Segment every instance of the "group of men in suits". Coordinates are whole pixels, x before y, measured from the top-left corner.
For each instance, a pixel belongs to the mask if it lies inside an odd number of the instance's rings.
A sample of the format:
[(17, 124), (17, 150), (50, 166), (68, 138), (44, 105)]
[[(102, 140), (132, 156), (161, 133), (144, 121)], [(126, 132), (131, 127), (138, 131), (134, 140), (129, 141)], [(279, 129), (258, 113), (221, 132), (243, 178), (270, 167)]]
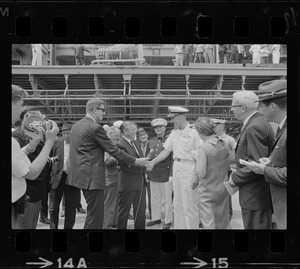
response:
[[(120, 129), (122, 135), (116, 143), (111, 142), (102, 126), (99, 124), (105, 114), (104, 102), (96, 97), (88, 101), (86, 107), (86, 116), (74, 124), (71, 130), (63, 133), (63, 139), (56, 141), (53, 150), (57, 156), (61, 156), (62, 150), (66, 150), (66, 137), (70, 136), (69, 148), (70, 152), (69, 164), (65, 157), (53, 165), (63, 167), (57, 176), (61, 181), (65, 192), (66, 206), (66, 216), (65, 229), (73, 228), (75, 220), (75, 199), (68, 199), (75, 196), (75, 190), (82, 189), (84, 197), (87, 203), (87, 213), (84, 229), (102, 229), (104, 216), (105, 163), (104, 151), (115, 158), (118, 162), (119, 167), (118, 180), (117, 229), (126, 229), (130, 210), (133, 205), (134, 229), (145, 229), (146, 191), (146, 172), (150, 181), (151, 190), (157, 195), (151, 201), (154, 212), (148, 226), (160, 223), (161, 213), (157, 208), (157, 204), (161, 207), (162, 195), (165, 191), (156, 179), (158, 173), (162, 173), (167, 168), (162, 166), (164, 158), (168, 168), (167, 177), (170, 177), (172, 157), (175, 161), (175, 171), (173, 175), (174, 193), (174, 200), (175, 228), (181, 229), (198, 228), (198, 214), (190, 215), (196, 210), (192, 202), (197, 186), (190, 187), (183, 182), (185, 178), (182, 173), (189, 174), (193, 169), (186, 170), (187, 165), (194, 161), (193, 151), (197, 150), (197, 146), (200, 142), (199, 138), (184, 120), (188, 110), (171, 111), (174, 107), (169, 107), (169, 114), (176, 130), (168, 140), (164, 133), (149, 141), (153, 149), (159, 151), (153, 154), (151, 163), (145, 156), (140, 144), (136, 139), (137, 125), (131, 121), (126, 121), (121, 124)], [(272, 213), (274, 213), (276, 224), (279, 229), (286, 229), (286, 192), (287, 178), (286, 155), (286, 118), (286, 80), (277, 80), (264, 83), (259, 86), (258, 96), (252, 91), (239, 91), (233, 94), (231, 109), (237, 119), (244, 123), (235, 150), (236, 169), (230, 176), (229, 181), (231, 185), (239, 187), (239, 198), (244, 226), (245, 229), (270, 229), (272, 222)], [(157, 130), (167, 125), (165, 119), (156, 119), (151, 124)], [(279, 124), (280, 130), (275, 138), (270, 122), (275, 122)], [(57, 227), (58, 213), (51, 214), (50, 210), (51, 222), (53, 227)], [(177, 137), (182, 137), (184, 147), (180, 150)], [(172, 216), (165, 223), (169, 229)], [(240, 159), (247, 161), (246, 165), (240, 163)], [(58, 208), (57, 202), (52, 208)], [(61, 197), (60, 192), (55, 194)], [(187, 151), (187, 145), (191, 150)]]
[[(286, 198), (287, 176), (287, 163), (286, 159), (287, 141), (286, 131), (287, 125), (286, 100), (287, 92), (287, 84), (286, 80), (274, 80), (259, 85), (258, 96), (253, 91), (241, 91), (234, 93), (231, 109), (237, 119), (243, 121), (243, 126), (237, 144), (235, 156), (237, 168), (231, 175), (229, 181), (233, 186), (239, 186), (239, 198), (242, 214), (245, 229), (270, 229), (272, 222), (272, 211), (274, 214), (277, 228), (282, 229), (286, 229), (287, 225), (287, 202)], [(279, 124), (280, 131), (278, 131), (275, 137), (269, 122), (274, 122)], [(245, 164), (240, 164), (240, 158), (248, 162)]]

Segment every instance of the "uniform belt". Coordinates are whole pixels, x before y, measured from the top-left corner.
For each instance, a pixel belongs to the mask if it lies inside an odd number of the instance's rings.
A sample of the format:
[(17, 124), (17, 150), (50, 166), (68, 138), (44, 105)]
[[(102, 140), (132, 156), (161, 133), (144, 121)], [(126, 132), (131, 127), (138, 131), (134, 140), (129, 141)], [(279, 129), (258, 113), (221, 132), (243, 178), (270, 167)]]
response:
[(194, 161), (186, 159), (174, 158), (174, 161), (183, 162), (194, 162)]

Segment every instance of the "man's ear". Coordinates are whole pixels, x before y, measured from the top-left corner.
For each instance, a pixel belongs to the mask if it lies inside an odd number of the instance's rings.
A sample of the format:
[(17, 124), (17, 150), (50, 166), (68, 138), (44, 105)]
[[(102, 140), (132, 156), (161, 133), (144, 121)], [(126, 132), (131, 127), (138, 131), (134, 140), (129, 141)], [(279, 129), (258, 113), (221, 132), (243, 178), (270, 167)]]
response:
[(273, 112), (276, 108), (276, 104), (274, 103), (270, 103), (269, 107), (270, 107)]

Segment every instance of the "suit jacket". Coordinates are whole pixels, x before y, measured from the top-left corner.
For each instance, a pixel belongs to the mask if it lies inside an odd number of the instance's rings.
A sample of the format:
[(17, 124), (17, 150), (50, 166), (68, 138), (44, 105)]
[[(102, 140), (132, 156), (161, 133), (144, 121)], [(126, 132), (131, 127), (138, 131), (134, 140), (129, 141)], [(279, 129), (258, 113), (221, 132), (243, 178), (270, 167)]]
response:
[(112, 144), (105, 131), (101, 125), (95, 122), (89, 117), (87, 116), (74, 124), (71, 130), (70, 137), (70, 165), (71, 167), (67, 181), (67, 184), (81, 189), (90, 190), (104, 190), (105, 186), (105, 175), (104, 152), (108, 152), (111, 156), (115, 157), (120, 163), (122, 162), (131, 165), (135, 162), (135, 158), (127, 154)]
[(271, 193), (273, 207), (277, 226), (280, 229), (286, 229), (287, 213), (287, 150), (287, 121), (285, 121), (283, 127), (274, 144), (273, 148), (273, 152), (271, 153), (269, 165), (265, 167), (264, 173), (265, 179), (270, 185), (270, 189)]
[[(142, 189), (142, 185), (146, 187), (145, 172), (145, 168), (140, 167), (136, 166), (132, 166), (124, 163), (120, 163), (120, 169), (118, 177), (118, 187), (119, 191), (135, 191), (140, 190)], [(118, 140), (117, 147), (118, 147), (123, 151), (134, 157), (139, 158), (134, 148), (122, 137), (119, 141)], [(142, 157), (143, 155), (139, 142), (134, 140), (135, 145), (138, 150), (140, 156)]]
[(260, 158), (270, 156), (272, 146), (274, 142), (274, 133), (271, 126), (258, 111), (257, 113), (253, 114), (242, 130), (238, 140), (235, 154), (236, 166), (236, 171), (232, 175), (232, 180), (239, 188), (239, 200), (241, 208), (252, 210), (263, 210), (271, 208), (269, 189), (269, 184), (265, 181), (264, 176), (253, 172), (244, 165), (240, 164), (239, 159), (243, 159), (247, 161), (255, 160), (258, 163)]
[[(156, 182), (168, 182), (171, 175), (172, 161), (173, 163), (172, 157), (172, 153), (170, 153), (168, 157), (155, 165), (152, 171), (146, 173), (149, 180)], [(149, 147), (154, 150), (150, 157), (150, 160), (154, 159), (161, 152), (165, 149), (164, 148), (163, 146), (169, 135), (165, 135), (161, 138), (155, 137), (149, 140)]]
[(52, 150), (52, 154), (50, 154), (54, 157), (56, 156), (58, 157), (58, 161), (54, 162), (52, 165), (51, 185), (52, 190), (53, 189), (56, 189), (60, 182), (62, 175), (63, 171), (64, 159), (64, 140), (63, 138), (59, 138), (54, 141), (54, 142)]

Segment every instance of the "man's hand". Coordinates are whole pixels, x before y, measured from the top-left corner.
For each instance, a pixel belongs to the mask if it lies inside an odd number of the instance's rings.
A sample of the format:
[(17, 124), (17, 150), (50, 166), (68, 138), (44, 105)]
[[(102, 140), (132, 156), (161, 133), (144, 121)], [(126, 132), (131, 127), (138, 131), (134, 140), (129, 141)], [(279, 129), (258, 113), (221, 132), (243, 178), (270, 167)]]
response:
[(230, 185), (230, 186), (234, 188), (235, 186), (236, 188), (236, 186), (232, 179), (231, 174), (230, 176), (228, 182)]
[(193, 190), (197, 188), (199, 185), (199, 178), (197, 177), (193, 180), (192, 184), (192, 188)]
[(43, 137), (43, 133), (44, 133), (43, 129), (35, 126), (31, 127), (36, 131), (34, 132), (29, 131), (25, 129), (24, 129), (23, 133), (30, 138), (30, 142), (27, 146), (29, 151), (34, 151), (38, 144), (39, 144)]
[[(59, 129), (56, 123), (57, 122), (51, 121), (53, 120), (48, 120), (48, 122), (46, 122), (46, 130), (45, 135), (46, 141), (48, 140), (52, 140), (54, 141), (57, 136), (57, 135), (59, 131)], [(52, 129), (51, 126), (51, 122), (52, 124)]]
[(259, 163), (265, 165), (265, 166), (269, 164), (270, 162), (270, 158), (264, 157), (259, 159)]
[(264, 173), (264, 169), (266, 165), (261, 163), (257, 163), (253, 161), (245, 166), (247, 166), (247, 167), (255, 173), (257, 174), (261, 174), (263, 175)]
[(148, 168), (145, 170), (149, 171), (152, 171), (154, 167), (154, 165), (152, 161), (151, 161), (147, 164), (146, 168)]
[(138, 166), (143, 166), (141, 167), (146, 166), (147, 166), (147, 165), (149, 162), (149, 158), (137, 158), (134, 164)]

